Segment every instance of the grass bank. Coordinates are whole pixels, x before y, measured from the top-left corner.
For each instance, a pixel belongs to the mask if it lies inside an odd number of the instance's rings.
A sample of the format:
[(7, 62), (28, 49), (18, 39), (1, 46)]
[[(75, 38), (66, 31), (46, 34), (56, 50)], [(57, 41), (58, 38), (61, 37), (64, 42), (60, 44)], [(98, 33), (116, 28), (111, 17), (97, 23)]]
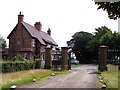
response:
[(78, 66), (79, 64), (78, 65), (74, 64), (73, 65), (72, 63), (71, 68), (74, 68)]
[(2, 81), (0, 83), (0, 90), (3, 89), (1, 90), (6, 90), (6, 89), (11, 87), (12, 85), (16, 85), (16, 86), (28, 83), (28, 82), (32, 82), (34, 80), (32, 79), (40, 80), (44, 78), (48, 77), (52, 74), (50, 73), (55, 73), (56, 75), (61, 74), (66, 74), (70, 72), (68, 71), (56, 71), (41, 69), (32, 69), (34, 70), (29, 70), (17, 72), (7, 73), (4, 74), (0, 73), (1, 78), (2, 76)]
[(118, 70), (118, 66), (116, 65), (108, 65), (108, 71), (102, 72), (101, 74), (102, 78), (108, 89), (109, 90), (113, 90), (113, 88), (116, 88), (116, 89), (120, 90), (120, 89), (118, 89), (119, 87), (120, 88), (119, 86), (120, 82), (120, 71)]

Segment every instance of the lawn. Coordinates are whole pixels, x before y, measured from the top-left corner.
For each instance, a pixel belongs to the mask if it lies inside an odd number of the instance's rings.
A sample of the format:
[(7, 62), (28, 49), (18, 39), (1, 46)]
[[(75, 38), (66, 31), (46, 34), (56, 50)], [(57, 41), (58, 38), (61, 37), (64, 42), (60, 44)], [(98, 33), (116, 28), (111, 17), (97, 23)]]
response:
[(74, 68), (78, 66), (79, 64), (78, 65), (74, 64), (73, 65), (72, 63), (71, 68)]
[[(101, 73), (102, 77), (103, 80), (109, 90), (112, 90), (113, 88), (120, 88), (118, 85), (120, 84), (120, 71), (118, 70), (118, 66), (116, 65), (108, 65), (108, 71), (103, 72)], [(119, 89), (119, 90), (120, 90), (120, 89)]]
[(7, 88), (9, 88), (13, 85), (17, 85), (15, 86), (21, 85), (26, 83), (31, 82), (34, 80), (32, 79), (40, 80), (46, 77), (48, 77), (52, 74), (50, 73), (55, 73), (56, 75), (61, 74), (66, 74), (70, 72), (66, 71), (56, 71), (41, 69), (36, 69), (32, 70), (29, 70), (16, 72), (1, 74), (3, 73), (0, 73), (0, 77), (2, 77), (2, 81), (0, 83), (0, 90), (2, 89), (3, 90)]

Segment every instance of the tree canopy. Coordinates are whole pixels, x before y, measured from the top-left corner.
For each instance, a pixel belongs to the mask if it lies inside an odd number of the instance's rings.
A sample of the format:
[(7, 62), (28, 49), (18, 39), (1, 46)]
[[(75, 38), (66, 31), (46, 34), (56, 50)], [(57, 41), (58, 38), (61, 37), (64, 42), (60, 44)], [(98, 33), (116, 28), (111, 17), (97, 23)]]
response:
[(72, 48), (72, 52), (74, 53), (76, 57), (80, 62), (80, 63), (82, 62), (84, 63), (93, 61), (92, 62), (94, 61), (92, 60), (98, 60), (99, 58), (99, 48), (101, 45), (105, 45), (109, 47), (110, 48), (115, 48), (117, 49), (119, 45), (120, 47), (120, 34), (116, 32), (112, 33), (112, 30), (106, 27), (107, 26), (103, 26), (101, 27), (95, 28), (95, 32), (94, 33), (82, 32), (84, 31), (77, 32), (73, 35), (71, 40), (67, 42), (68, 46), (70, 46)]
[(0, 48), (6, 48), (7, 47), (6, 40), (2, 37), (0, 37)]
[[(85, 62), (85, 58), (86, 60), (90, 55), (90, 53), (86, 47), (88, 43), (92, 38), (93, 40), (93, 35), (91, 33), (80, 31), (82, 32), (77, 32), (73, 35), (71, 40), (69, 41), (68, 42), (68, 46), (72, 46), (72, 50), (74, 54), (75, 53), (76, 58), (81, 62), (84, 60)], [(80, 60), (81, 58), (82, 60), (82, 61)], [(87, 55), (88, 57), (86, 57)]]
[(107, 33), (101, 37), (100, 41), (100, 45), (105, 45), (110, 47), (108, 48), (113, 48), (117, 49), (120, 45), (120, 34), (116, 32), (112, 33), (108, 32), (110, 33)]
[(120, 18), (120, 1), (118, 2), (113, 2), (115, 1), (111, 2), (96, 2), (94, 3), (98, 5), (98, 8), (96, 9), (104, 9), (102, 10), (107, 11), (108, 15), (108, 16), (110, 19), (114, 19), (114, 20), (118, 18)]

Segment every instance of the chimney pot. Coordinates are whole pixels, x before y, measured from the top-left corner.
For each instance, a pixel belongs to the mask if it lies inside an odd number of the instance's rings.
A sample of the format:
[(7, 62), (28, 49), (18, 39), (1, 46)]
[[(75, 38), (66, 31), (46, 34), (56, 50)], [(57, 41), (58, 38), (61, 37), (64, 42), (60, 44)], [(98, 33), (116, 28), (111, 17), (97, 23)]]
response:
[(42, 27), (41, 22), (35, 22), (34, 27), (35, 25), (35, 28), (39, 31), (41, 31)]
[(49, 27), (47, 32), (50, 36), (51, 34), (51, 29)]
[(18, 23), (22, 23), (23, 21), (24, 15), (20, 12), (18, 16)]

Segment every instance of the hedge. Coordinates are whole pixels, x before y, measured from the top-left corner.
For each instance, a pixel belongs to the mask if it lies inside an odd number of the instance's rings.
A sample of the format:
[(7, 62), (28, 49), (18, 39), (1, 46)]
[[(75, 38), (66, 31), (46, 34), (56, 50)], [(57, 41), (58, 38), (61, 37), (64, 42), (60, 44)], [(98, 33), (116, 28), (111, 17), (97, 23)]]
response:
[(25, 61), (4, 61), (0, 62), (1, 66), (0, 64), (0, 74), (2, 72), (3, 73), (14, 72), (24, 70), (28, 70), (33, 69), (40, 68), (40, 61), (37, 61), (27, 60)]
[(41, 68), (41, 60), (36, 60), (35, 63), (35, 69)]

